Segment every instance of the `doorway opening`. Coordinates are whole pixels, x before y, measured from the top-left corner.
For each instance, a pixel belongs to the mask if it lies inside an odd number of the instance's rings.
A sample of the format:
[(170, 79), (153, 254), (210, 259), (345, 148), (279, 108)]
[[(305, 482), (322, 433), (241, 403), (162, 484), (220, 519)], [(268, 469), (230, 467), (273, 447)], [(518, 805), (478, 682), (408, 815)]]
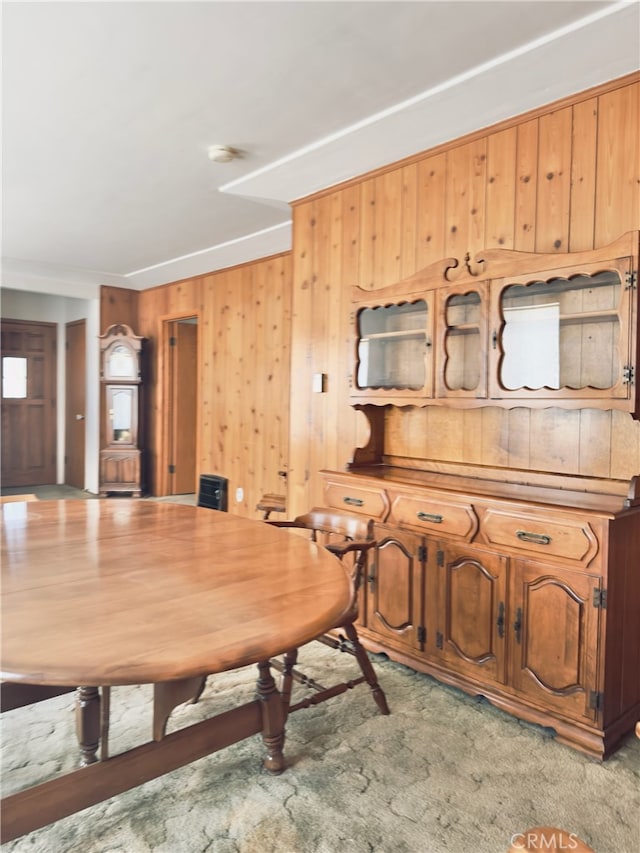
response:
[(85, 489), (85, 419), (86, 397), (86, 326), (85, 319), (66, 323), (65, 374), (65, 465), (64, 484), (79, 489)]
[(164, 416), (165, 458), (162, 495), (193, 494), (197, 489), (198, 417), (198, 316), (167, 319), (163, 324), (165, 395), (167, 405), (163, 407)]

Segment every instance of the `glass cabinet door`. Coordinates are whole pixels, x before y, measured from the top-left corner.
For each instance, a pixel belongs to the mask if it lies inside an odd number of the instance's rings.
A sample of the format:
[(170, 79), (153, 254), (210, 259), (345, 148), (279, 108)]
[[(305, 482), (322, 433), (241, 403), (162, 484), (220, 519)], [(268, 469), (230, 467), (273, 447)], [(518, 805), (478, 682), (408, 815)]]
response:
[(135, 447), (137, 443), (138, 413), (138, 386), (120, 386), (112, 385), (106, 387), (107, 423), (106, 445), (110, 447)]
[(599, 267), (545, 272), (534, 279), (523, 277), (493, 283), (497, 315), (502, 325), (494, 331), (492, 342), (493, 380), (492, 396), (548, 397), (628, 397), (630, 381), (629, 321), (630, 299), (625, 283), (624, 263), (614, 262), (613, 268), (603, 269)]
[(439, 380), (439, 395), (445, 397), (467, 397), (482, 398), (487, 396), (487, 288), (485, 283), (477, 283), (471, 290), (462, 286), (449, 288), (440, 295), (440, 308), (439, 313), (441, 334)]
[(352, 392), (357, 395), (368, 396), (371, 391), (396, 392), (401, 395), (429, 395), (431, 391), (431, 342), (430, 331), (432, 319), (429, 303), (425, 298), (409, 302), (360, 308), (356, 314), (356, 363)]

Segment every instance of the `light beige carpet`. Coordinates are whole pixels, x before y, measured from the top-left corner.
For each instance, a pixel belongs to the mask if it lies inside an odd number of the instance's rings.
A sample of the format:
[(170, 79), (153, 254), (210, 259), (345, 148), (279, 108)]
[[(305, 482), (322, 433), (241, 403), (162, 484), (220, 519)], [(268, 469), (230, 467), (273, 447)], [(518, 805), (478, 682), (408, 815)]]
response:
[[(270, 777), (261, 770), (262, 742), (257, 736), (1, 847), (3, 853), (446, 853), (505, 853), (514, 834), (536, 825), (554, 825), (575, 833), (600, 853), (637, 853), (640, 849), (640, 741), (632, 735), (613, 757), (601, 765), (554, 741), (546, 730), (520, 722), (485, 703), (376, 655), (374, 661), (392, 709), (390, 717), (380, 717), (366, 687), (361, 686), (318, 707), (295, 712), (289, 720), (285, 750), (290, 766), (280, 777)], [(72, 767), (76, 757), (72, 695), (2, 715), (2, 794)], [(150, 737), (151, 687), (115, 688), (112, 694), (112, 752), (122, 751)], [(178, 708), (170, 724), (170, 731), (254, 695), (255, 672), (252, 668), (211, 678), (199, 705)], [(331, 652), (316, 642), (302, 652), (314, 675), (326, 672), (326, 667), (352, 670), (353, 659)]]

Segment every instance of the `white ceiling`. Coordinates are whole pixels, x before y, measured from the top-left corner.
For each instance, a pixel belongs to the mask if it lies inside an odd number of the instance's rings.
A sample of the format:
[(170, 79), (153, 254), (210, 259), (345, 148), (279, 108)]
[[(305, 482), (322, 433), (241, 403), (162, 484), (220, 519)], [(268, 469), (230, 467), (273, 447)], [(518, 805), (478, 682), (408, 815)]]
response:
[[(506, 118), (640, 68), (640, 3), (586, 0), (485, 0), (450, 2), (243, 2), (2, 2), (2, 99), (3, 287), (78, 296), (94, 296), (100, 283), (141, 289), (291, 248), (290, 201)], [(220, 165), (207, 159), (207, 148), (216, 143), (228, 144), (243, 152), (236, 161)]]

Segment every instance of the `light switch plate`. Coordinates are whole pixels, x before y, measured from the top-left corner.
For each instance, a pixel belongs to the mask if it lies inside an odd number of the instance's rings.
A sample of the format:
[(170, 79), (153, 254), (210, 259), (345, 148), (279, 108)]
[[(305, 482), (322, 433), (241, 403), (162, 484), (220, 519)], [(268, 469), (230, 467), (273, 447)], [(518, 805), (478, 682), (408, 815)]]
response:
[(313, 378), (312, 389), (314, 393), (322, 393), (325, 391), (326, 379), (326, 374), (322, 373), (314, 373)]

